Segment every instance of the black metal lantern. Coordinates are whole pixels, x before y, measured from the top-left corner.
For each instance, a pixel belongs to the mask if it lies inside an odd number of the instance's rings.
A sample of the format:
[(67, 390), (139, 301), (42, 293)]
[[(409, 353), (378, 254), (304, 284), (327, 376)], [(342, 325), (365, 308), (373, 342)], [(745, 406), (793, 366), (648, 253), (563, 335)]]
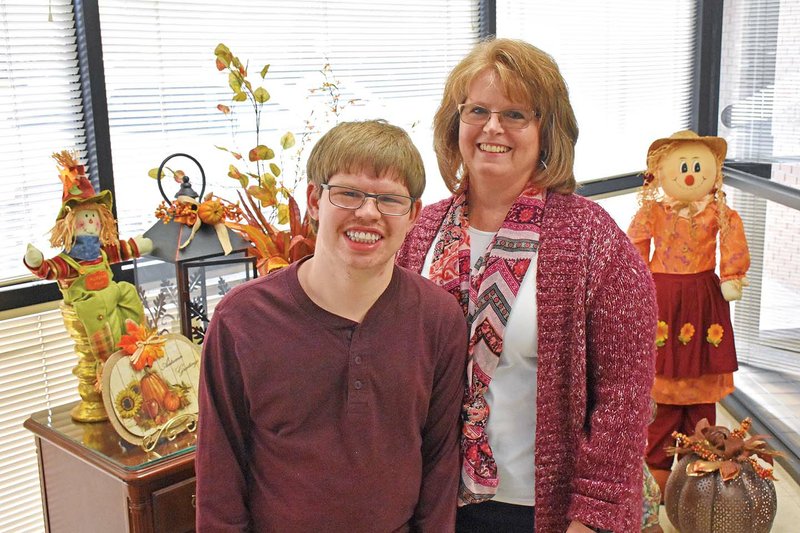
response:
[[(221, 298), (234, 286), (257, 277), (256, 258), (248, 253), (252, 245), (238, 234), (219, 224), (215, 226), (201, 223), (196, 228), (174, 219), (166, 223), (159, 221), (143, 234), (154, 242), (152, 253), (134, 261), (136, 284), (144, 304), (147, 318), (160, 331), (182, 334), (197, 344), (201, 344), (214, 308)], [(162, 196), (169, 206), (174, 202), (165, 195), (161, 181), (163, 168), (170, 159), (181, 156), (192, 160), (200, 170), (202, 181), (201, 191), (199, 195), (192, 189), (188, 176), (183, 176), (182, 186), (174, 198), (184, 201), (193, 199), (196, 205), (202, 200), (206, 184), (205, 174), (199, 162), (189, 154), (175, 153), (164, 159), (158, 170), (158, 185)], [(225, 232), (232, 250), (226, 255), (220, 240), (220, 232)]]

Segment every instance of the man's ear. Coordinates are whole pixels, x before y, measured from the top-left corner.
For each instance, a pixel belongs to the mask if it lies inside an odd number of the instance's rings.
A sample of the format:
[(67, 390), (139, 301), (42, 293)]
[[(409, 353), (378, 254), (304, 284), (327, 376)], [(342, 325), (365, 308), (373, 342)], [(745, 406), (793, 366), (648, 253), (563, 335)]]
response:
[(319, 205), (321, 195), (320, 193), (322, 189), (317, 185), (313, 183), (309, 183), (307, 186), (306, 196), (308, 213), (311, 218), (318, 221)]

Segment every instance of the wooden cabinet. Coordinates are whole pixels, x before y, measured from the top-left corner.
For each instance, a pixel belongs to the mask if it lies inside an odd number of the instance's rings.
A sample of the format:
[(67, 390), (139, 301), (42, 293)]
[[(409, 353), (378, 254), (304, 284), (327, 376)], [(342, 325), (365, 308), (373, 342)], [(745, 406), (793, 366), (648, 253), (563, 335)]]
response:
[(109, 423), (76, 423), (69, 417), (71, 404), (33, 414), (23, 425), (34, 433), (37, 447), (46, 530), (53, 533), (95, 532), (180, 533), (194, 530), (194, 453), (195, 434), (180, 434), (175, 440), (160, 443), (153, 452), (148, 453), (120, 439)]

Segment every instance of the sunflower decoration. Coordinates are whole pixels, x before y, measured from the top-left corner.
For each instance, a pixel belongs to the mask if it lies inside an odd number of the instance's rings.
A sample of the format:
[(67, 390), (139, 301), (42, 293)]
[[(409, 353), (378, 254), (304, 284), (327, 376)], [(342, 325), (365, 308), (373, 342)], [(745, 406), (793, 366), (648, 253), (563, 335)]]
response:
[(718, 347), (722, 341), (724, 331), (723, 327), (719, 324), (715, 323), (710, 326), (707, 331), (707, 335), (706, 340), (711, 344), (716, 347)]
[(156, 334), (155, 331), (148, 328), (144, 325), (140, 325), (131, 320), (126, 320), (126, 334), (122, 335), (118, 345), (126, 353), (131, 356), (131, 364), (134, 369), (138, 371), (151, 366), (158, 359), (164, 356), (165, 352), (164, 346), (165, 342), (164, 338)]
[(668, 324), (664, 321), (659, 320), (657, 325), (656, 340), (656, 346), (661, 347), (665, 345), (668, 337)]
[(678, 336), (678, 340), (684, 345), (688, 344), (691, 340), (695, 333), (695, 329), (693, 325), (687, 322), (682, 326)]
[(136, 416), (140, 409), (143, 401), (141, 395), (136, 388), (129, 386), (117, 393), (115, 400), (115, 407), (121, 418), (132, 418)]

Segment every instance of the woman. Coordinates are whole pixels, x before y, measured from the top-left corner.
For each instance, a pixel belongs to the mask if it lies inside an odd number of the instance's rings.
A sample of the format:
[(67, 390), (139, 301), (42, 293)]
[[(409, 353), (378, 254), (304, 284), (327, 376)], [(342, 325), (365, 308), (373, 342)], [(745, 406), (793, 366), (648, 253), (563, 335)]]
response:
[(457, 532), (500, 531), (529, 531), (574, 533), (597, 530), (639, 531), (642, 510), (642, 464), (653, 372), (656, 305), (651, 276), (635, 249), (607, 213), (594, 203), (573, 194), (576, 185), (572, 169), (578, 131), (566, 85), (553, 59), (538, 49), (521, 41), (501, 39), (481, 43), (450, 72), (434, 123), (434, 143), (442, 176), (454, 196), (425, 208), (398, 255), (398, 263), (421, 272), (459, 299), (470, 329), (468, 384), (463, 410), (461, 489)]

